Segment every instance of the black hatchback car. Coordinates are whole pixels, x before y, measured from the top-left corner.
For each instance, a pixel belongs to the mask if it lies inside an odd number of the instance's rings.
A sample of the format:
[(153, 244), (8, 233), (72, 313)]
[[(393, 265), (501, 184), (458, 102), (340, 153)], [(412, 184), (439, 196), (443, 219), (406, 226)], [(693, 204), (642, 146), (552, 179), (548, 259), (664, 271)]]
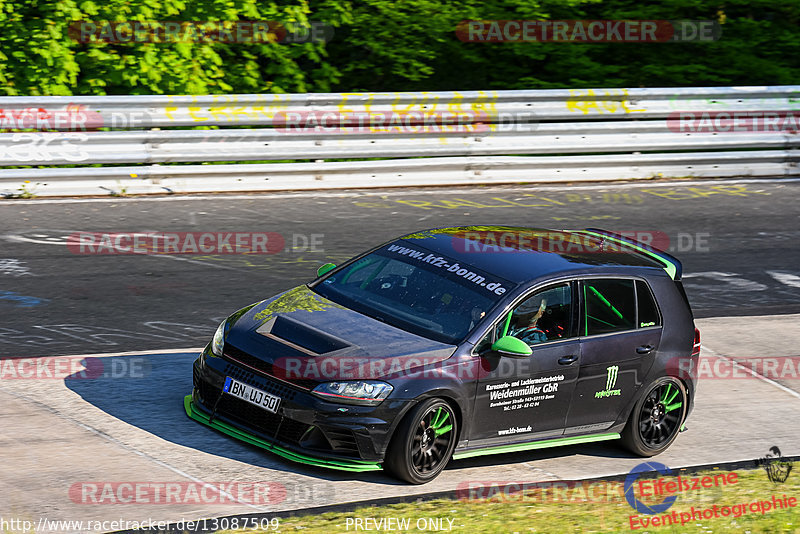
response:
[(425, 483), (438, 475), (450, 459), (616, 439), (640, 456), (653, 456), (673, 443), (692, 407), (696, 383), (669, 370), (676, 358), (696, 365), (701, 344), (681, 281), (681, 265), (674, 257), (617, 234), (600, 230), (560, 231), (513, 227), (469, 226), (422, 231), (385, 243), (339, 266), (323, 265), (314, 281), (235, 312), (225, 320), (193, 366), (194, 390), (184, 401), (188, 416), (234, 437), (300, 463), (354, 471), (384, 469), (410, 483)]

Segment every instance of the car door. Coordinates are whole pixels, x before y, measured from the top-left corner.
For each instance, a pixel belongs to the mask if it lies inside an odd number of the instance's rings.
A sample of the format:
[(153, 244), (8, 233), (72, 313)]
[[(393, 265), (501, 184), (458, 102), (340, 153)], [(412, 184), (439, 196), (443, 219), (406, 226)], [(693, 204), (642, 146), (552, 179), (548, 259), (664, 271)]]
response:
[[(470, 437), (470, 446), (533, 440), (561, 435), (579, 368), (580, 342), (577, 336), (577, 301), (575, 295), (576, 284), (567, 282), (550, 286), (530, 293), (498, 321), (478, 346), (480, 365), (474, 408), (474, 421)], [(488, 351), (492, 343), (505, 333), (521, 339), (531, 347), (533, 354), (522, 358), (503, 356)]]
[(580, 281), (580, 344), (581, 362), (570, 410), (567, 418), (565, 434), (578, 434), (600, 432), (610, 427), (641, 386), (642, 378), (651, 366), (661, 338), (661, 319), (651, 291), (645, 281), (632, 278), (589, 278)]

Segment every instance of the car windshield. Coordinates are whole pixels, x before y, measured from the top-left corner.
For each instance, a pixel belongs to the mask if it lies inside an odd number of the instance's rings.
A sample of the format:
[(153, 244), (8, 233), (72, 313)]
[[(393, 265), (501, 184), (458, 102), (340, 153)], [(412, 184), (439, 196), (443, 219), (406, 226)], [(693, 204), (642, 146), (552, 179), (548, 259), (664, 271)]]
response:
[(460, 342), (489, 312), (514, 285), (510, 282), (416, 245), (408, 246), (401, 240), (366, 255), (313, 286), (313, 290), (324, 297), (394, 326), (443, 342), (453, 344)]

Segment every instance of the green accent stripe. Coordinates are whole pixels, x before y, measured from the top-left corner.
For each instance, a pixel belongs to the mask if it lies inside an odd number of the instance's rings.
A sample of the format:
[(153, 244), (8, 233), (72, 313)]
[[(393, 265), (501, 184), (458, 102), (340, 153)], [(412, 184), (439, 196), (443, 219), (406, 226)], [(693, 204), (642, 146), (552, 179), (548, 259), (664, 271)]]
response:
[(681, 407), (682, 406), (682, 402), (678, 402), (678, 403), (673, 404), (665, 407), (665, 412), (669, 412)]
[(545, 440), (501, 446), (457, 452), (453, 455), (453, 459), (461, 459), (479, 456), (545, 448), (616, 439), (620, 438), (620, 434), (616, 433), (607, 433), (603, 434), (598, 434)]
[(608, 326), (614, 327), (615, 328), (618, 326), (590, 315), (586, 315), (587, 319), (591, 319), (594, 321), (602, 323)]
[(587, 284), (589, 288), (593, 293), (596, 296), (608, 307), (616, 314), (619, 318), (624, 320), (623, 315), (597, 290), (592, 286)]
[(294, 452), (264, 440), (246, 431), (239, 429), (219, 420), (209, 421), (209, 416), (195, 408), (192, 399), (192, 394), (184, 397), (184, 407), (187, 414), (190, 418), (240, 440), (265, 449), (287, 459), (304, 464), (346, 471), (359, 472), (381, 470), (380, 464), (365, 461), (353, 460), (331, 460), (312, 457)]
[(614, 242), (635, 250), (644, 254), (660, 263), (673, 281), (677, 273), (677, 266), (665, 258), (651, 251), (628, 242), (605, 235), (589, 231), (575, 231), (575, 233), (580, 233), (589, 235)]

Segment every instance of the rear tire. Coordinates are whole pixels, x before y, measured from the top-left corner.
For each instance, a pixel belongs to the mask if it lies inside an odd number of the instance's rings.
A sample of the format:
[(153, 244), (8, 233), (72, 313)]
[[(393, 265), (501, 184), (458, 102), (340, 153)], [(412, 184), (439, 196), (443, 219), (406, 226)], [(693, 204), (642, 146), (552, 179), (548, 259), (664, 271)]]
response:
[(432, 398), (418, 404), (406, 415), (398, 427), (387, 450), (384, 466), (394, 477), (413, 484), (422, 484), (431, 481), (442, 471), (449, 461), (455, 447), (458, 430), (454, 409), (445, 401), (438, 398)]
[(652, 383), (634, 406), (627, 423), (622, 433), (622, 442), (625, 447), (634, 453), (643, 457), (649, 457), (659, 454), (668, 448), (676, 438), (684, 421), (687, 408), (687, 396), (686, 389), (682, 382), (671, 377), (663, 377)]

